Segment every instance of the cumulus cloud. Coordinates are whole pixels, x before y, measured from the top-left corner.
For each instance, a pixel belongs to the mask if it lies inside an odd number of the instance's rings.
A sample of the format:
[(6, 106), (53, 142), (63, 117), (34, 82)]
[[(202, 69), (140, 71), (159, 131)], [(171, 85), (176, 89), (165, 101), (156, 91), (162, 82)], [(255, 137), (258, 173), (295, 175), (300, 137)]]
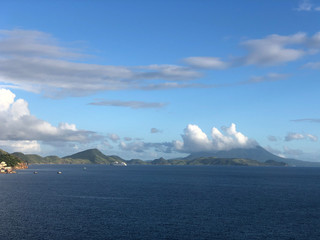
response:
[(314, 142), (318, 141), (318, 140), (317, 136), (315, 136), (311, 134), (294, 133), (288, 133), (285, 138), (285, 141), (302, 140), (309, 140)]
[(37, 149), (39, 141), (49, 144), (56, 142), (87, 142), (101, 138), (94, 132), (82, 130), (78, 130), (74, 124), (62, 123), (57, 127), (54, 126), (49, 123), (30, 114), (27, 101), (20, 99), (15, 100), (15, 95), (10, 90), (4, 89), (0, 89), (0, 132), (0, 140), (5, 142), (1, 142), (5, 145), (4, 143), (10, 143), (10, 141), (15, 141), (15, 143), (10, 145), (20, 147), (24, 146), (33, 149)]
[(32, 141), (24, 140), (26, 141), (14, 141), (0, 140), (0, 147), (6, 149), (6, 151), (11, 152), (15, 152), (32, 153), (36, 153), (40, 152), (41, 148), (39, 142), (34, 140)]
[(195, 152), (210, 152), (220, 150), (227, 150), (235, 148), (249, 148), (257, 145), (255, 141), (251, 140), (247, 137), (241, 133), (236, 130), (236, 126), (233, 122), (230, 127), (222, 127), (222, 132), (216, 128), (212, 128), (211, 135), (211, 139), (196, 125), (189, 124), (185, 129), (182, 135), (183, 141), (175, 141), (174, 145), (177, 151), (192, 153)]
[(167, 105), (166, 103), (152, 102), (134, 101), (113, 101), (103, 100), (105, 101), (100, 101), (89, 103), (90, 105), (101, 106), (105, 106), (124, 107), (128, 107), (133, 109), (150, 108), (161, 108)]
[[(73, 49), (60, 46), (61, 44), (50, 35), (39, 31), (15, 30), (0, 30), (0, 81), (5, 85), (10, 85), (34, 92), (45, 92), (45, 95), (51, 97), (78, 96), (86, 95), (100, 91), (107, 91), (129, 89), (142, 89), (146, 90), (188, 87), (190, 85), (189, 81), (201, 77), (200, 73), (188, 67), (182, 66), (165, 64), (161, 65), (154, 64), (143, 66), (121, 66), (90, 64), (80, 62), (86, 56)], [(174, 84), (170, 83), (175, 80)]]

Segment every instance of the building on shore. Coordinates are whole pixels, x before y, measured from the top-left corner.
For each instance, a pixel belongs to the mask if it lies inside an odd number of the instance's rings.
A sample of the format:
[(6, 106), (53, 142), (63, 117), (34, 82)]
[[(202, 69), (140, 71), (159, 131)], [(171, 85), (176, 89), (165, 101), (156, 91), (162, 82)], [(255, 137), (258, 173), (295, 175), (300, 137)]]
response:
[(0, 173), (13, 173), (13, 171), (12, 167), (8, 167), (6, 163), (3, 161), (0, 163)]

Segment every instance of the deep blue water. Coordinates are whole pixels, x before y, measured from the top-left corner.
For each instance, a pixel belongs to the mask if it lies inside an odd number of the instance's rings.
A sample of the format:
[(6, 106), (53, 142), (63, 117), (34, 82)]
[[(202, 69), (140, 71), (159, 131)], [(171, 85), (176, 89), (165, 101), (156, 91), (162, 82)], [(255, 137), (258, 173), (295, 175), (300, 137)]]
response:
[[(320, 239), (320, 168), (224, 167), (192, 166), (139, 166), (117, 167), (98, 165), (87, 165), (86, 172), (81, 165), (33, 165), (29, 169), (20, 171), (16, 174), (0, 175), (0, 239), (60, 239), (203, 239)], [(59, 176), (56, 171), (63, 171)], [(32, 174), (36, 170), (39, 174)]]

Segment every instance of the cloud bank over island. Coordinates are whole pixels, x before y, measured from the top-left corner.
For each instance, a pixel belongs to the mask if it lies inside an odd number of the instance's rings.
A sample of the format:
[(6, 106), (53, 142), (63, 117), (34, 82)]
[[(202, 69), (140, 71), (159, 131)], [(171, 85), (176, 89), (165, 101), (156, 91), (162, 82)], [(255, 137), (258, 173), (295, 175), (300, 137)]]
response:
[(212, 128), (211, 135), (211, 139), (201, 130), (199, 126), (190, 124), (186, 127), (182, 136), (183, 141), (175, 141), (174, 144), (175, 148), (179, 151), (188, 153), (205, 152), (210, 152), (222, 150), (229, 150), (235, 148), (251, 148), (258, 145), (256, 141), (249, 138), (240, 132), (236, 131), (236, 126), (233, 122), (229, 127), (222, 127), (222, 132), (215, 127)]
[(83, 130), (78, 130), (74, 124), (64, 123), (60, 123), (57, 127), (52, 125), (48, 122), (37, 118), (37, 117), (30, 114), (28, 103), (22, 99), (15, 100), (16, 95), (9, 90), (1, 88), (0, 91), (0, 133), (0, 145), (9, 147), (10, 149), (15, 151), (22, 150), (26, 152), (34, 151), (38, 152), (40, 149), (39, 141), (50, 145), (54, 145), (58, 142), (65, 142), (86, 143), (100, 139), (102, 137), (95, 133), (95, 132)]
[[(170, 153), (175, 151), (184, 153), (203, 152), (201, 151), (209, 152), (219, 150), (226, 150), (234, 148), (248, 148), (256, 145), (257, 143), (236, 130), (236, 126), (233, 122), (229, 127), (223, 127), (222, 132), (214, 127), (211, 132), (211, 139), (201, 130), (199, 126), (190, 124), (186, 127), (182, 136), (183, 141), (161, 142), (156, 143), (146, 142), (142, 140), (136, 140), (129, 143), (122, 141), (119, 144), (120, 136), (115, 133), (110, 133), (103, 136), (91, 131), (83, 130), (78, 130), (75, 124), (62, 122), (58, 126), (54, 126), (48, 122), (40, 119), (30, 113), (28, 103), (23, 99), (16, 99), (16, 95), (10, 90), (1, 88), (0, 91), (0, 119), (1, 123), (0, 128), (0, 145), (9, 147), (12, 151), (37, 152), (41, 150), (41, 144), (58, 145), (64, 143), (73, 143), (82, 144), (110, 140), (115, 144), (118, 144), (119, 149), (126, 151), (141, 152), (152, 150), (159, 152)], [(157, 133), (161, 131), (156, 128), (152, 128), (150, 133)]]

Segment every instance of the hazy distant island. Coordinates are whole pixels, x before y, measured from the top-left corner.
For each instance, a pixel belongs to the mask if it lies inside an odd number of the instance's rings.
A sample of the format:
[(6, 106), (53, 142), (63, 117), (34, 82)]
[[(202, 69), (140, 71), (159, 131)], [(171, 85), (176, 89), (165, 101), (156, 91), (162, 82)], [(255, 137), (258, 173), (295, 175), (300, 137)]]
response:
[(8, 161), (8, 165), (15, 167), (25, 167), (29, 164), (96, 164), (115, 165), (124, 163), (127, 165), (205, 165), (228, 166), (293, 166), (320, 167), (320, 163), (314, 162), (310, 162), (292, 159), (282, 158), (271, 153), (259, 146), (253, 148), (243, 149), (233, 149), (225, 151), (219, 151), (207, 153), (201, 153), (191, 154), (188, 156), (183, 158), (169, 159), (159, 158), (153, 160), (145, 161), (138, 159), (125, 160), (118, 156), (114, 155), (106, 155), (97, 149), (90, 149), (67, 156), (61, 158), (57, 156), (50, 156), (44, 157), (34, 154), (25, 154), (20, 152), (16, 152), (11, 154), (1, 150), (0, 161)]

